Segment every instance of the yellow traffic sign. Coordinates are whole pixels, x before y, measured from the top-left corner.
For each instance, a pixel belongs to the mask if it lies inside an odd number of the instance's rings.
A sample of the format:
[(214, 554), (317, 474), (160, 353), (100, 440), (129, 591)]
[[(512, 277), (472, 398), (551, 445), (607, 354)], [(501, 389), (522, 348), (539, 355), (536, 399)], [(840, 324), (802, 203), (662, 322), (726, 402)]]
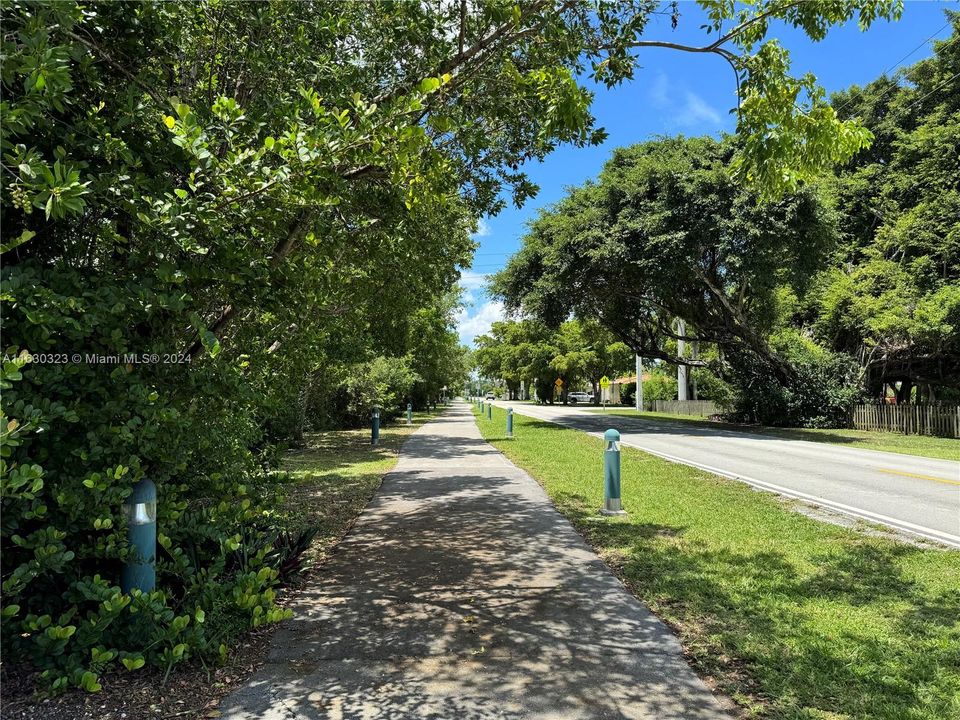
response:
[(611, 383), (610, 379), (606, 376), (604, 376), (600, 379), (599, 384), (602, 389), (605, 389), (609, 387)]
[(559, 388), (563, 386), (564, 384), (563, 380), (561, 378), (557, 378), (555, 382), (555, 386)]

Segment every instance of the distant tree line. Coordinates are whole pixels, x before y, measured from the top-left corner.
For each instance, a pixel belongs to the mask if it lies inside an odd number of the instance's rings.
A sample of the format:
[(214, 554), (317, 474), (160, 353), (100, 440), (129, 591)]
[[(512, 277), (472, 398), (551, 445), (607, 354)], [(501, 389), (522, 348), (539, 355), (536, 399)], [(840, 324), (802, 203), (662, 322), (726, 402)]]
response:
[[(596, 403), (600, 396), (600, 380), (605, 376), (614, 377), (627, 371), (633, 366), (633, 355), (629, 348), (596, 321), (569, 320), (553, 330), (543, 323), (532, 321), (503, 321), (494, 323), (489, 334), (478, 336), (472, 362), (482, 377), (502, 381), (506, 387), (508, 399), (520, 399), (521, 382), (525, 384), (527, 392), (545, 402), (552, 403), (556, 397), (565, 403), (568, 391), (584, 386), (591, 388)], [(556, 380), (562, 382), (557, 390)]]

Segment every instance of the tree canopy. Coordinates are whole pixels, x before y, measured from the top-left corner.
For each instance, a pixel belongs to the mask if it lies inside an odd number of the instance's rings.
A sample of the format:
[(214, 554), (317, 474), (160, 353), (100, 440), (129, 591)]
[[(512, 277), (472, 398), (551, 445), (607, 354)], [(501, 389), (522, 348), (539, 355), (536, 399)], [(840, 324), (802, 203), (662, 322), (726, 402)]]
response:
[(856, 86), (832, 99), (841, 115), (861, 118), (876, 136), (875, 144), (837, 171), (838, 209), (843, 219), (840, 237), (830, 268), (818, 279), (809, 312), (817, 338), (829, 347), (856, 356), (866, 370), (866, 383), (873, 394), (879, 394), (884, 383), (897, 383), (901, 400), (909, 401), (911, 388), (922, 386), (927, 398), (947, 397), (960, 386), (960, 152), (960, 83), (956, 82), (960, 67), (960, 13), (949, 12), (954, 34), (934, 44), (935, 55), (890, 78), (884, 77), (862, 88)]
[[(729, 174), (734, 142), (680, 138), (655, 141), (616, 151), (596, 182), (575, 190), (534, 222), (521, 250), (494, 280), (494, 288), (514, 311), (523, 309), (556, 324), (571, 313), (598, 318), (641, 355), (679, 362), (664, 344), (664, 339), (700, 340), (731, 348), (744, 344), (788, 374), (764, 338), (774, 319), (775, 293), (784, 283), (799, 286), (808, 281), (834, 237), (834, 218), (811, 189), (764, 206)], [(695, 328), (694, 335), (680, 335), (674, 321), (679, 316)], [(704, 364), (688, 358), (687, 364)]]
[(494, 380), (501, 380), (506, 384), (510, 399), (517, 399), (521, 382), (526, 381), (536, 392), (538, 397), (550, 403), (554, 400), (556, 378), (564, 381), (560, 397), (565, 399), (567, 391), (586, 382), (592, 388), (595, 402), (599, 402), (599, 381), (604, 376), (615, 376), (633, 367), (633, 355), (625, 344), (619, 341), (602, 325), (596, 321), (571, 320), (563, 323), (554, 332), (542, 323), (531, 321), (503, 321), (494, 323), (489, 334), (476, 337), (477, 349), (472, 358), (474, 365), (483, 377)]

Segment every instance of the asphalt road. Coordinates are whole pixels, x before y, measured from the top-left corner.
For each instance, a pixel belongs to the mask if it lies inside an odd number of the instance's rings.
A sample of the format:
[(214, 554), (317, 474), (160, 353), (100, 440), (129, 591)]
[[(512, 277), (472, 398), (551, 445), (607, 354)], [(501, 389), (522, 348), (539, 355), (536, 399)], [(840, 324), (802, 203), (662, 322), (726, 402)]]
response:
[(759, 488), (800, 499), (831, 510), (954, 546), (960, 548), (960, 462), (848, 447), (820, 442), (804, 441), (676, 422), (605, 415), (590, 410), (559, 406), (543, 406), (496, 402), (499, 407), (513, 406), (514, 412), (599, 435), (610, 426), (620, 430), (623, 443), (665, 458), (740, 480)]

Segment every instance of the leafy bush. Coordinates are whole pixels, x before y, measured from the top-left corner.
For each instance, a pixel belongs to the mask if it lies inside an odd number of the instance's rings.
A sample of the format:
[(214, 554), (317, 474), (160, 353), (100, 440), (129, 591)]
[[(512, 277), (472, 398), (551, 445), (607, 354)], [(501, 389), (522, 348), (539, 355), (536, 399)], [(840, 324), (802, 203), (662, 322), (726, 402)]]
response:
[(853, 359), (841, 354), (822, 353), (792, 360), (794, 374), (785, 381), (777, 378), (768, 365), (751, 352), (729, 356), (724, 369), (732, 387), (729, 418), (736, 421), (776, 426), (821, 428), (849, 426), (852, 405), (863, 397), (858, 381), (858, 366)]
[(385, 357), (381, 356), (367, 362), (336, 366), (329, 366), (313, 374), (307, 388), (308, 398), (306, 413), (306, 423), (313, 429), (360, 427), (368, 424), (374, 407), (380, 407), (381, 421), (385, 422), (396, 417), (402, 412), (419, 376), (411, 367), (410, 357)]
[(645, 401), (664, 400), (675, 400), (677, 397), (677, 386), (676, 369), (672, 366), (668, 369), (659, 367), (654, 370), (647, 379), (644, 380), (643, 395)]
[(724, 408), (729, 406), (732, 399), (732, 388), (725, 382), (712, 370), (708, 368), (693, 368), (692, 377), (696, 380), (697, 386), (698, 399), (714, 401), (718, 406)]
[[(101, 366), (35, 365), (27, 375), (30, 354), (11, 348), (1, 370), (4, 407), (0, 439), (3, 537), (3, 638), (6, 652), (29, 659), (41, 672), (44, 684), (53, 692), (72, 685), (91, 691), (99, 690), (98, 675), (111, 663), (121, 663), (130, 671), (149, 665), (168, 670), (189, 657), (221, 658), (236, 629), (280, 619), (285, 614), (273, 603), (278, 571), (267, 562), (268, 546), (252, 554), (242, 542), (246, 529), (270, 517), (268, 507), (277, 495), (272, 488), (233, 484), (229, 474), (208, 471), (203, 454), (239, 471), (250, 460), (210, 451), (210, 439), (180, 431), (190, 411), (164, 399), (141, 374), (120, 364), (110, 372), (92, 370)], [(152, 456), (150, 477), (159, 485), (157, 592), (123, 594), (115, 582), (127, 554), (126, 521), (120, 509), (133, 484), (146, 475), (145, 460)], [(75, 396), (68, 406), (48, 400), (43, 393), (63, 382), (63, 374), (86, 374), (84, 384), (72, 384)], [(23, 309), (30, 307), (29, 297), (19, 294)], [(76, 329), (90, 331), (82, 322), (75, 322)], [(162, 463), (168, 456), (182, 462)], [(117, 396), (115, 404), (100, 398)]]

